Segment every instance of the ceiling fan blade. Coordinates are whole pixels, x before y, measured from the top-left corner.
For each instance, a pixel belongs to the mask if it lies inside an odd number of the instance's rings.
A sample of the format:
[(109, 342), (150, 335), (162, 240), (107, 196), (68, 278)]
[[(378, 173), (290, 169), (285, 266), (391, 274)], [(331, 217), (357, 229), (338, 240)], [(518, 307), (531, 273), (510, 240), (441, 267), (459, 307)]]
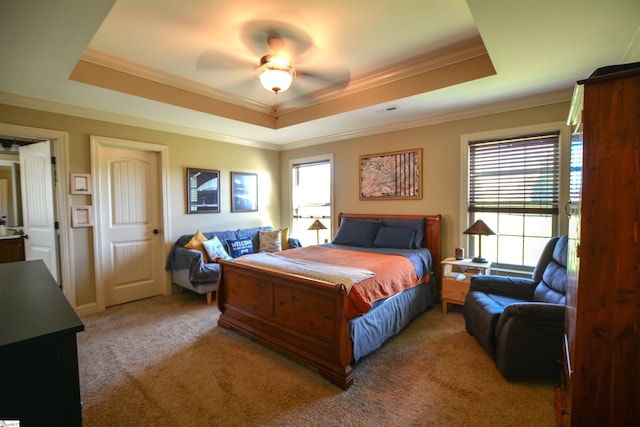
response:
[(340, 67), (335, 69), (316, 72), (303, 70), (297, 71), (297, 75), (291, 87), (287, 91), (282, 94), (282, 101), (281, 103), (284, 108), (298, 108), (307, 106), (316, 103), (320, 100), (339, 94), (347, 87), (350, 81), (350, 71), (345, 67)]
[(295, 67), (297, 75), (296, 80), (310, 81), (321, 90), (342, 90), (350, 83), (350, 72), (347, 66), (339, 66), (324, 70), (311, 70), (311, 69)]
[(253, 76), (245, 76), (232, 82), (231, 82), (222, 89), (228, 92), (236, 94), (239, 96), (250, 99), (254, 99), (261, 96), (265, 94), (269, 95), (269, 92), (264, 89), (260, 84), (258, 79)]
[(220, 52), (213, 49), (207, 49), (196, 59), (196, 69), (199, 70), (209, 71), (214, 70), (237, 70), (257, 68), (258, 64), (254, 59), (242, 58), (234, 57)]
[(271, 37), (282, 38), (284, 43), (283, 48), (291, 57), (299, 57), (307, 52), (313, 45), (313, 41), (309, 35), (301, 29), (287, 22), (272, 20), (257, 20), (248, 22), (243, 26), (240, 35), (241, 40), (247, 50), (255, 54), (258, 58), (268, 53), (270, 48), (267, 40)]

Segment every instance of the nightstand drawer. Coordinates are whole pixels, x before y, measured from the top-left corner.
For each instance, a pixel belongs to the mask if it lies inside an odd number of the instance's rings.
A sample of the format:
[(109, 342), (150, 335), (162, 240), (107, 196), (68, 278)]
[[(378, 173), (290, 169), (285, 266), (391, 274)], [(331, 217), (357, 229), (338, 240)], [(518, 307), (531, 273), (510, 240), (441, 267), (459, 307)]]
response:
[(468, 293), (470, 285), (470, 279), (460, 280), (453, 280), (445, 278), (443, 282), (442, 294), (442, 298), (450, 302), (455, 302), (463, 304), (467, 293)]

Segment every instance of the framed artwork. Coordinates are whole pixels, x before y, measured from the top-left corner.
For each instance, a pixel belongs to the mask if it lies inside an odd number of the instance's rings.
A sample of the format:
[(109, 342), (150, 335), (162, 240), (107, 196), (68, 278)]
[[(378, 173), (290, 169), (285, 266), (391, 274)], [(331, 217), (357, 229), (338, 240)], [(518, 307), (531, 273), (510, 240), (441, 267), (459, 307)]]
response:
[(258, 190), (257, 173), (249, 173), (231, 172), (231, 212), (253, 212), (258, 211)]
[(216, 170), (197, 169), (193, 168), (187, 168), (186, 184), (187, 204), (186, 208), (187, 214), (206, 213), (220, 213), (220, 198), (219, 194), (220, 180), (220, 172)]
[(71, 206), (72, 214), (72, 227), (76, 228), (79, 227), (89, 227), (93, 226), (92, 206)]
[(421, 170), (422, 148), (395, 152), (359, 156), (360, 181), (359, 182), (360, 200), (408, 199), (422, 199)]
[(216, 213), (220, 212), (220, 171), (215, 170), (187, 168), (187, 213)]
[(71, 173), (70, 176), (70, 194), (83, 194), (88, 195), (92, 194), (91, 183), (91, 174)]

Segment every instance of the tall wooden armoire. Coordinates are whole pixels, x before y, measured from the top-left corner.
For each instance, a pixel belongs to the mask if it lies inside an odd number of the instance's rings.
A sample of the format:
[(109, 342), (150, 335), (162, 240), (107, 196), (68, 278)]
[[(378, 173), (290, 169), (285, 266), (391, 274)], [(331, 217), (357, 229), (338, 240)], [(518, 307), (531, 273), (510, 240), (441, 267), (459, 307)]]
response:
[(569, 247), (564, 366), (561, 386), (556, 397), (557, 420), (559, 425), (584, 426), (640, 426), (640, 63), (598, 69), (591, 77), (577, 84), (570, 115), (573, 132), (570, 186), (571, 202), (570, 206)]

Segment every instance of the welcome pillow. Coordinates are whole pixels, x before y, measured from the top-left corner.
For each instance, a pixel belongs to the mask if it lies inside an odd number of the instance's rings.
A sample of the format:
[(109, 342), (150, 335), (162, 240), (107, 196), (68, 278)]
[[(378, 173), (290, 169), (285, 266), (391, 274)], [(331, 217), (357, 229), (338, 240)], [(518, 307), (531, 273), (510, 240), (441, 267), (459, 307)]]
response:
[(236, 258), (243, 255), (250, 254), (254, 253), (253, 243), (250, 237), (245, 239), (233, 240), (227, 240), (227, 244), (230, 250), (229, 255), (234, 258)]

